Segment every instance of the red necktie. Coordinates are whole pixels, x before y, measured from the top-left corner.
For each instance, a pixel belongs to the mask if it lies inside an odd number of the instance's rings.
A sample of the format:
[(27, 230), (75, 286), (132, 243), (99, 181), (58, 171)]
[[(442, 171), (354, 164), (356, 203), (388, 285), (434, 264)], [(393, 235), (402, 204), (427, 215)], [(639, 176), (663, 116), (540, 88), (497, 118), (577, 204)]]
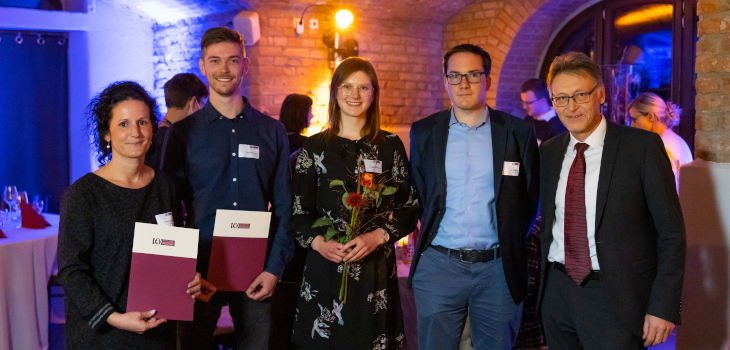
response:
[(586, 165), (584, 153), (589, 146), (587, 143), (578, 143), (575, 145), (576, 155), (569, 172), (565, 197), (565, 217), (564, 221), (565, 247), (565, 266), (566, 272), (579, 286), (590, 273), (591, 269), (591, 265), (589, 245), (587, 234), (587, 225), (585, 199), (585, 181)]

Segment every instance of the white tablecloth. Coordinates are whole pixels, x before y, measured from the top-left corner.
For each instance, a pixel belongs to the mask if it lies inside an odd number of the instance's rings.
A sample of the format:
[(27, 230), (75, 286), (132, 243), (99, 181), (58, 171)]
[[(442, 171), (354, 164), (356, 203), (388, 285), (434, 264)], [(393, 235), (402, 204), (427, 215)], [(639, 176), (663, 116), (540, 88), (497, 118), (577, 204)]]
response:
[(53, 268), (57, 253), (59, 215), (45, 214), (44, 216), (51, 226), (44, 229), (34, 229), (14, 228), (19, 222), (6, 223), (2, 229), (7, 238), (0, 239), (0, 350), (48, 349), (49, 306), (48, 301), (47, 284)]

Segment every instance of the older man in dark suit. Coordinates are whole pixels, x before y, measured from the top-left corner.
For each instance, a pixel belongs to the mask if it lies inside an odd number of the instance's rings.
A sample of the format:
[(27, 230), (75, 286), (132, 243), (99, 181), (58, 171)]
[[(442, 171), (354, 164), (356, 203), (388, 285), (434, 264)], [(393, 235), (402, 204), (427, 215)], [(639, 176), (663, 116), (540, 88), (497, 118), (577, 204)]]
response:
[(572, 52), (558, 57), (552, 63), (547, 80), (553, 103), (559, 117), (569, 132), (543, 143), (541, 149), (541, 195), (543, 278), (541, 287), (542, 301), (542, 316), (549, 347), (559, 349), (640, 349), (666, 341), (675, 325), (680, 322), (681, 298), (685, 256), (685, 230), (670, 163), (661, 140), (656, 134), (611, 123), (601, 115), (600, 106), (606, 98), (600, 68), (584, 54)]
[(439, 112), (413, 124), (411, 131), (411, 151), (412, 179), (422, 202), (421, 237), (417, 245), (409, 279), (414, 289), (418, 318), (419, 345), (421, 349), (456, 350), (468, 315), (470, 319), (475, 349), (510, 349), (515, 340), (520, 323), (522, 304), (527, 292), (527, 270), (525, 252), (525, 239), (537, 212), (539, 190), (538, 177), (539, 156), (534, 132), (523, 120), (488, 107), (486, 103), (486, 92), (491, 84), (490, 72), (491, 62), (490, 56), (477, 45), (463, 44), (453, 48), (444, 56), (445, 85), (453, 105), (451, 109)]

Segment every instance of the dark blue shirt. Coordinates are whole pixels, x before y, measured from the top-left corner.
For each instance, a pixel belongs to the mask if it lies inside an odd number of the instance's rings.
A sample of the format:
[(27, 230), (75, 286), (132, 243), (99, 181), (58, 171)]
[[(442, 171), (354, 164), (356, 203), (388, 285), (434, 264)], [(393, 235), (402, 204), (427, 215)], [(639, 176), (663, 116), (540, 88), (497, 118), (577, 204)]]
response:
[[(272, 218), (265, 270), (280, 278), (286, 264), (294, 252), (294, 242), (289, 230), (292, 202), (290, 186), (289, 154), (288, 139), (284, 126), (278, 121), (254, 109), (244, 96), (244, 109), (233, 119), (224, 118), (209, 102), (201, 109), (171, 126), (166, 139), (161, 168), (178, 182), (187, 213), (186, 227), (197, 228), (200, 234), (197, 269), (203, 276), (207, 276), (216, 213), (217, 209), (260, 211), (272, 211)], [(258, 160), (252, 154), (251, 146), (258, 146)], [(241, 155), (239, 149), (249, 151)]]

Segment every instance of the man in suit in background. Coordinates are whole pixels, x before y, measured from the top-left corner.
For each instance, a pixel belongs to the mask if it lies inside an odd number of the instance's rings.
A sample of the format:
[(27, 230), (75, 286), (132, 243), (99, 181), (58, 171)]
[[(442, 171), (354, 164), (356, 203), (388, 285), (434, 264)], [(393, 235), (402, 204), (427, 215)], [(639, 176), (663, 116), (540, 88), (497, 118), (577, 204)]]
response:
[(524, 244), (537, 210), (539, 193), (539, 156), (534, 132), (523, 120), (487, 107), (486, 92), (491, 84), (491, 60), (489, 54), (476, 45), (464, 44), (452, 48), (444, 57), (445, 86), (453, 105), (451, 109), (439, 112), (414, 123), (411, 130), (411, 161), (413, 182), (422, 202), (421, 232), (412, 263), (408, 286), (413, 285), (417, 308), (420, 349), (457, 350), (467, 315), (469, 315), (475, 349), (510, 349), (516, 337), (527, 287), (527, 271)]
[(567, 130), (558, 117), (551, 105), (546, 83), (540, 79), (529, 79), (521, 85), (521, 93), (522, 107), (526, 110), (527, 114), (525, 121), (535, 128), (536, 136), (539, 144), (566, 131)]
[(601, 114), (600, 107), (606, 98), (600, 68), (584, 54), (572, 52), (555, 58), (551, 66), (547, 81), (557, 114), (570, 133), (543, 142), (541, 149), (541, 193), (543, 280), (541, 286), (542, 317), (549, 347), (559, 349), (641, 349), (664, 342), (680, 319), (682, 289), (686, 244), (682, 214), (674, 183), (674, 177), (662, 142), (658, 135), (608, 122)]
[[(519, 348), (533, 348), (538, 347), (544, 343), (544, 333), (542, 324), (537, 314), (538, 291), (540, 278), (541, 258), (540, 233), (540, 221), (538, 217), (526, 241), (526, 245), (528, 269), (528, 292), (524, 305), (520, 331), (515, 345)], [(540, 79), (529, 79), (521, 85), (521, 93), (522, 107), (528, 112), (524, 120), (535, 129), (538, 144), (562, 133), (567, 131), (558, 117), (551, 105), (546, 83)]]

